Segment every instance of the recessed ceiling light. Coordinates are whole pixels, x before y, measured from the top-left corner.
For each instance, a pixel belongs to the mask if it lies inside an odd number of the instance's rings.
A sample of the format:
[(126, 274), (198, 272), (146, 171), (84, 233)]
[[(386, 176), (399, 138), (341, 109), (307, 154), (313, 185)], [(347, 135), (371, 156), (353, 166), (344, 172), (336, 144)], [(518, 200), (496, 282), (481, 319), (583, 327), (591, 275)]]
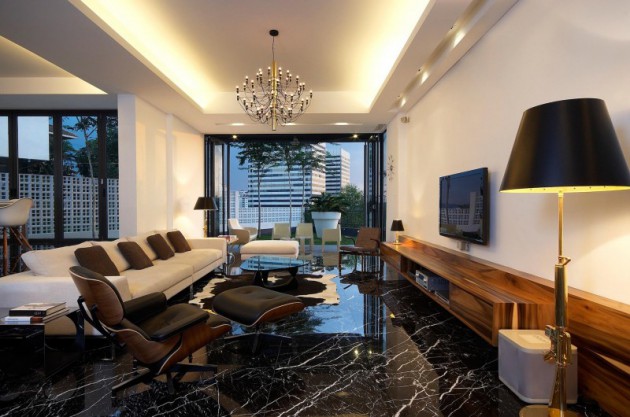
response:
[(335, 123), (334, 124), (334, 125), (341, 126), (346, 126), (350, 124), (347, 122), (337, 122)]
[(245, 123), (239, 122), (234, 122), (236, 123), (232, 123), (229, 125), (234, 126), (245, 126)]
[(465, 36), (466, 34), (464, 30), (458, 30), (455, 34), (453, 41), (452, 48), (455, 48), (461, 41)]

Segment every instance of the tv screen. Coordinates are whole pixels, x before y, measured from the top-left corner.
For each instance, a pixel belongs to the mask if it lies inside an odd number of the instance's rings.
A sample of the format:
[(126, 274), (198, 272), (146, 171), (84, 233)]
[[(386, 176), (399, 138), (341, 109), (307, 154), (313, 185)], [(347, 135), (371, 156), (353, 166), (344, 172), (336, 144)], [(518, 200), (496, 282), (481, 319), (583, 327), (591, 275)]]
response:
[(440, 235), (482, 244), (488, 244), (489, 215), (488, 192), (488, 171), (486, 167), (446, 176), (440, 177), (439, 216), (439, 231)]

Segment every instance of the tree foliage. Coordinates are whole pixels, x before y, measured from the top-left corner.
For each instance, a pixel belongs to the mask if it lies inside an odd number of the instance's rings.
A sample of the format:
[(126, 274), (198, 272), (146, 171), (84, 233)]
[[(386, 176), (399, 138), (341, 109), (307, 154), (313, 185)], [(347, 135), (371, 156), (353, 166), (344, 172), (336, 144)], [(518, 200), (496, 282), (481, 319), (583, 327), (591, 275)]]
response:
[[(98, 131), (98, 121), (96, 116), (75, 116), (76, 123), (67, 123), (63, 126), (62, 147), (62, 154), (63, 176), (97, 177), (99, 170), (97, 129)], [(118, 117), (106, 117), (106, 148), (107, 178), (118, 178)], [(49, 160), (20, 159), (20, 173), (30, 174), (54, 175), (54, 143), (51, 132), (48, 139)], [(80, 145), (78, 151), (74, 145)], [(84, 140), (83, 144), (77, 143)]]
[(280, 142), (275, 144), (274, 150), (276, 166), (283, 165), (287, 174), (289, 203), (289, 226), (292, 227), (292, 211), (293, 207), (292, 184), (291, 170), (298, 165), (298, 157), (300, 149), (300, 145), (296, 145), (288, 142)]
[[(76, 174), (85, 177), (97, 177), (99, 172), (98, 145), (97, 135), (98, 123), (97, 117), (93, 116), (80, 116), (76, 118), (76, 123), (72, 125), (65, 125), (64, 129), (77, 132), (81, 132), (82, 137), (85, 138), (85, 146), (74, 152), (74, 156), (70, 158), (74, 163), (76, 167)], [(106, 162), (107, 166), (106, 173), (107, 178), (118, 178), (118, 121), (116, 117), (107, 117), (106, 124), (106, 150), (107, 158)]]
[(347, 211), (348, 207), (346, 200), (340, 195), (332, 194), (326, 192), (312, 197), (309, 201), (308, 208), (310, 212), (339, 212), (343, 214)]
[(346, 212), (342, 214), (341, 223), (343, 227), (358, 228), (365, 225), (365, 200), (363, 191), (353, 184), (348, 184), (342, 188), (340, 196), (347, 206)]
[(252, 171), (256, 177), (258, 209), (258, 230), (261, 231), (261, 206), (260, 191), (262, 179), (272, 166), (277, 163), (277, 153), (273, 144), (266, 142), (247, 142), (234, 145), (239, 149), (237, 157), (240, 169), (248, 169)]

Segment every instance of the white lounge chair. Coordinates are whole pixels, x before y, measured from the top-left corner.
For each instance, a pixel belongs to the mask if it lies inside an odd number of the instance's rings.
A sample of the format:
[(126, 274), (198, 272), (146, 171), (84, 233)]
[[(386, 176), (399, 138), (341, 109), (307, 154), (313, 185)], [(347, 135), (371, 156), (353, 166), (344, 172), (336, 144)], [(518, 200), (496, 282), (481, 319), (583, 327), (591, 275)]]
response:
[(229, 234), (238, 236), (238, 240), (233, 244), (243, 245), (247, 243), (256, 239), (258, 232), (257, 228), (253, 227), (245, 227), (241, 226), (238, 219), (228, 219), (228, 228)]

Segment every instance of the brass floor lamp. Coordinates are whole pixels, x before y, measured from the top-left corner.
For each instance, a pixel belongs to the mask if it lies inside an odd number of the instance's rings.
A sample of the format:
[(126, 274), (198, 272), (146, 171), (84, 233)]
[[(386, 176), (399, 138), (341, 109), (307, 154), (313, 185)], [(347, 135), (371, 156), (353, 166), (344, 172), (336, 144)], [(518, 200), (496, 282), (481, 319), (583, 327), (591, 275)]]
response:
[(541, 416), (558, 417), (578, 416), (579, 414), (568, 409), (566, 398), (566, 366), (571, 363), (571, 339), (568, 330), (567, 302), (568, 298), (566, 266), (571, 259), (563, 255), (563, 209), (565, 193), (624, 190), (630, 189), (630, 173), (603, 99), (579, 98), (548, 103), (531, 108), (524, 112), (501, 186), (501, 192), (522, 193), (555, 193), (558, 197), (558, 261), (555, 266), (555, 325), (546, 327), (546, 333), (551, 341), (551, 348), (545, 359), (554, 361), (556, 365), (556, 375), (549, 406), (534, 405), (523, 408), (520, 413), (521, 417)]

